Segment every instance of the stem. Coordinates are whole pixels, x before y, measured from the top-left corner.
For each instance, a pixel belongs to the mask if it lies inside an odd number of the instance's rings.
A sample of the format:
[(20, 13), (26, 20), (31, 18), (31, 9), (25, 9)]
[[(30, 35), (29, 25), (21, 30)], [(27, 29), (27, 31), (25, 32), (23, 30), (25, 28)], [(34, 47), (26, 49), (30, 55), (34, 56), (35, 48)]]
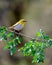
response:
[(7, 27), (7, 31), (14, 32), (15, 34), (19, 34), (19, 35), (32, 39), (36, 40), (35, 39), (35, 38), (32, 37), (19, 32), (20, 33), (16, 32), (14, 31), (16, 30), (13, 31), (8, 28)]

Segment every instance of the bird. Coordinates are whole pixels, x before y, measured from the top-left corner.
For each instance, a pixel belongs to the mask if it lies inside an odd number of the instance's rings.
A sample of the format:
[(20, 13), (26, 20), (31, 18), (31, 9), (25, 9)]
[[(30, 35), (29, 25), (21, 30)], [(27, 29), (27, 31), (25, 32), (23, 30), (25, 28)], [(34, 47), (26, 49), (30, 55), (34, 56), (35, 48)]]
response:
[(19, 31), (23, 29), (26, 23), (27, 22), (23, 19), (20, 20), (16, 23), (10, 27), (8, 28), (12, 30), (13, 29), (17, 31)]

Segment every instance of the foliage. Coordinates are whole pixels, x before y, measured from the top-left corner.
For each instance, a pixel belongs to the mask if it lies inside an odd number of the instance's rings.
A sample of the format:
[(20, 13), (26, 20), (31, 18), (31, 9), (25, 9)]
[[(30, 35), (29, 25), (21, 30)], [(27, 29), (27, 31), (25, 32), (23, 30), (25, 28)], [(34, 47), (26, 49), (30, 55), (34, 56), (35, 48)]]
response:
[[(48, 49), (49, 45), (52, 49), (52, 42), (51, 38), (47, 35), (46, 36), (45, 32), (40, 29), (40, 30), (41, 31), (37, 32), (36, 37), (36, 39), (33, 39), (25, 43), (23, 47), (20, 48), (20, 49), (22, 52), (24, 56), (32, 56), (33, 60), (32, 63), (37, 62), (37, 63), (44, 62), (45, 56), (44, 52), (47, 47)], [(23, 39), (21, 35), (15, 35), (15, 32), (8, 32), (7, 28), (4, 26), (3, 25), (0, 29), (0, 39), (2, 39), (6, 40), (7, 44), (4, 49), (7, 49), (5, 50), (9, 49), (10, 51), (10, 55), (12, 56), (16, 51), (17, 50), (16, 47), (17, 46), (22, 43)], [(9, 39), (8, 40), (8, 38), (9, 38)]]
[[(4, 39), (7, 43), (7, 44), (4, 49), (6, 50), (9, 49), (10, 51), (10, 55), (13, 55), (16, 51), (16, 46), (20, 44), (22, 41), (22, 37), (18, 35), (16, 37), (14, 32), (8, 32), (6, 27), (4, 26), (3, 25), (0, 29), (0, 39)], [(9, 38), (9, 39), (8, 40), (8, 38)]]
[(32, 64), (34, 62), (40, 63), (38, 62), (44, 62), (45, 57), (44, 52), (47, 47), (48, 49), (48, 46), (52, 47), (52, 42), (49, 36), (45, 34), (45, 32), (41, 30), (38, 32), (37, 31), (36, 38), (35, 40), (31, 40), (31, 41), (25, 43), (25, 44), (21, 49), (25, 57), (26, 56), (32, 56), (33, 58)]

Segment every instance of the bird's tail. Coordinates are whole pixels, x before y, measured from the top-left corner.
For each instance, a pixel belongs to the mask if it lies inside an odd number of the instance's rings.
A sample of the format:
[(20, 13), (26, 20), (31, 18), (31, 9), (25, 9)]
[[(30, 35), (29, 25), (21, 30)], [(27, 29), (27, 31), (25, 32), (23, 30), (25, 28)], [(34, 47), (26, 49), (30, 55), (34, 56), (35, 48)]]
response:
[(13, 30), (13, 26), (12, 26), (8, 28), (11, 30)]

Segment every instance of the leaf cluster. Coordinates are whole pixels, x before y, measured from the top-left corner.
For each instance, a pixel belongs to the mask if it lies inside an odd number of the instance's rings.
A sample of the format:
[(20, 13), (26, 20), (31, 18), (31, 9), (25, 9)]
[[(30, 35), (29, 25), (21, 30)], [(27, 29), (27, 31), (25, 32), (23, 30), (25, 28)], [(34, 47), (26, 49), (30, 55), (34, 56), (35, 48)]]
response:
[[(44, 31), (40, 29), (40, 30), (41, 31), (37, 32), (36, 37), (36, 39), (32, 39), (24, 44), (24, 46), (19, 49), (22, 51), (22, 52), (24, 56), (31, 56), (33, 58), (32, 63), (37, 62), (37, 63), (44, 62), (45, 56), (44, 51), (45, 53), (45, 49), (49, 47), (52, 48), (52, 39), (47, 35), (46, 35)], [(12, 56), (15, 52), (16, 54), (16, 49), (17, 51), (16, 46), (17, 46), (22, 43), (23, 39), (21, 35), (16, 35), (15, 37), (15, 32), (8, 32), (6, 27), (4, 26), (3, 25), (0, 29), (0, 39), (4, 39), (7, 43), (7, 44), (4, 49), (7, 49), (5, 50), (9, 49), (10, 51), (10, 55)], [(9, 39), (8, 40), (8, 38), (9, 38)]]
[(25, 57), (26, 56), (32, 56), (33, 59), (32, 64), (34, 62), (41, 63), (39, 62), (44, 62), (45, 56), (44, 52), (46, 48), (50, 47), (48, 46), (52, 47), (52, 42), (49, 36), (45, 34), (45, 32), (41, 30), (38, 32), (37, 31), (36, 38), (35, 40), (31, 40), (31, 41), (25, 43), (25, 44), (21, 49)]

